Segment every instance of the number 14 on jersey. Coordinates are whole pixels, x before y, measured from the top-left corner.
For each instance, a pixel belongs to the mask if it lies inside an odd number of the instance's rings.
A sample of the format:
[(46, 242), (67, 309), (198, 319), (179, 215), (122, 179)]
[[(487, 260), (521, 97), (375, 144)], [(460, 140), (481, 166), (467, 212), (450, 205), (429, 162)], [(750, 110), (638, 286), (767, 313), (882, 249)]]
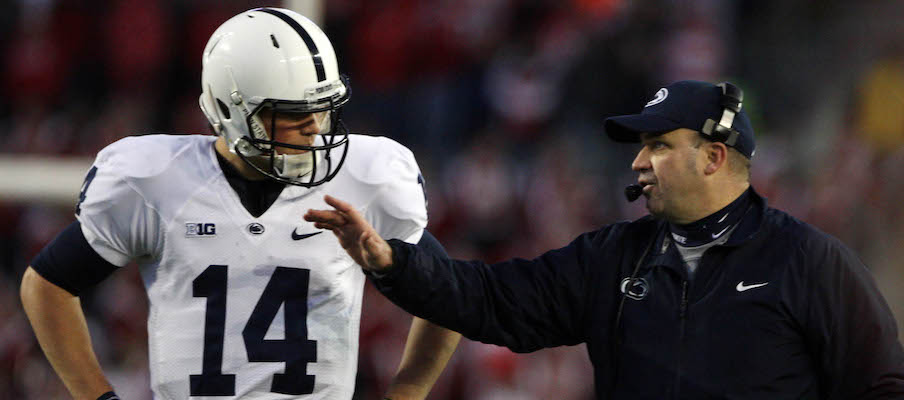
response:
[[(316, 341), (307, 339), (307, 296), (310, 270), (282, 267), (276, 267), (266, 287), (251, 314), (243, 330), (242, 334), (249, 362), (286, 362), (284, 373), (274, 374), (270, 392), (295, 395), (313, 393), (315, 376), (307, 374), (307, 363), (317, 361)], [(235, 374), (222, 374), (222, 366), (225, 328), (228, 267), (224, 265), (211, 265), (193, 281), (193, 296), (207, 298), (204, 332), (202, 371), (200, 375), (190, 374), (190, 395), (195, 396), (235, 396)], [(264, 338), (279, 309), (284, 303), (285, 339), (269, 340)]]

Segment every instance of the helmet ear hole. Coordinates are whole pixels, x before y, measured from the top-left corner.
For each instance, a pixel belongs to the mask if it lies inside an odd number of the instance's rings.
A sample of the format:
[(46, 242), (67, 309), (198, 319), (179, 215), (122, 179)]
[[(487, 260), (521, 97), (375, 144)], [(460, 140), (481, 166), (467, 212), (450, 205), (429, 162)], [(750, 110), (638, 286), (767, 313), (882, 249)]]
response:
[(230, 112), (226, 104), (219, 99), (215, 99), (220, 109), (221, 113), (224, 117), (224, 119), (230, 119)]

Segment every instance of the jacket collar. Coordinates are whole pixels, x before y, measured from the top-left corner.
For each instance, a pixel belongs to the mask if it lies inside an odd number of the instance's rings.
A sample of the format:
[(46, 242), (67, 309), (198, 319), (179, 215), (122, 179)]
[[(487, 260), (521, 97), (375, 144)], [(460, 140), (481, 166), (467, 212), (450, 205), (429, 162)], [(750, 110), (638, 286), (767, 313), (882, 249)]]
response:
[[(727, 242), (719, 246), (735, 247), (739, 246), (754, 238), (761, 229), (767, 208), (767, 199), (760, 195), (750, 186), (751, 204)], [(648, 257), (650, 261), (646, 264), (646, 268), (654, 266), (667, 266), (685, 277), (687, 273), (683, 260), (674, 245), (674, 240), (669, 236), (668, 222), (658, 219), (654, 245), (651, 249)]]
[(768, 205), (767, 204), (767, 199), (759, 195), (752, 186), (749, 189), (751, 197), (751, 205), (733, 233), (731, 235), (728, 241), (722, 246), (738, 246), (754, 238), (761, 229)]

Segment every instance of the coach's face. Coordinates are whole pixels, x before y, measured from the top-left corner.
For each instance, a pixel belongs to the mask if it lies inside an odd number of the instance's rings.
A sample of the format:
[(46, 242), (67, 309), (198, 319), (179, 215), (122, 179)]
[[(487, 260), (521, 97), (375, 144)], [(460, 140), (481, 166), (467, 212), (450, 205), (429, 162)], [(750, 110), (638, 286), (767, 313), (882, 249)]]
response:
[(686, 223), (693, 222), (692, 216), (697, 215), (696, 211), (702, 198), (705, 157), (700, 149), (701, 140), (698, 133), (692, 130), (682, 128), (659, 135), (641, 134), (641, 140), (643, 145), (632, 164), (632, 169), (639, 173), (638, 182), (643, 188), (643, 193), (647, 200), (647, 208), (652, 215), (677, 223)]

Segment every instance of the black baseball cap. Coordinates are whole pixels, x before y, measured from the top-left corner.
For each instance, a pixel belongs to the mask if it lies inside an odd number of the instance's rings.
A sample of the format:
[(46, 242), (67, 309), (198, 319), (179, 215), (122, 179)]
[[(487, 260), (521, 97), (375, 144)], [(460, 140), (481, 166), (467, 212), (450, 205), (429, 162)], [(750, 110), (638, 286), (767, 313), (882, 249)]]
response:
[[(613, 141), (635, 143), (640, 142), (640, 133), (661, 134), (681, 128), (685, 128), (704, 133), (707, 120), (711, 120), (709, 125), (722, 121), (725, 109), (723, 91), (723, 87), (706, 82), (688, 80), (676, 82), (658, 90), (654, 96), (639, 114), (626, 115), (607, 118), (604, 123), (605, 132)], [(726, 143), (748, 158), (752, 158), (755, 151), (754, 132), (749, 119), (742, 108), (734, 117), (729, 129), (737, 132), (736, 138)], [(703, 135), (713, 140), (712, 136)]]

